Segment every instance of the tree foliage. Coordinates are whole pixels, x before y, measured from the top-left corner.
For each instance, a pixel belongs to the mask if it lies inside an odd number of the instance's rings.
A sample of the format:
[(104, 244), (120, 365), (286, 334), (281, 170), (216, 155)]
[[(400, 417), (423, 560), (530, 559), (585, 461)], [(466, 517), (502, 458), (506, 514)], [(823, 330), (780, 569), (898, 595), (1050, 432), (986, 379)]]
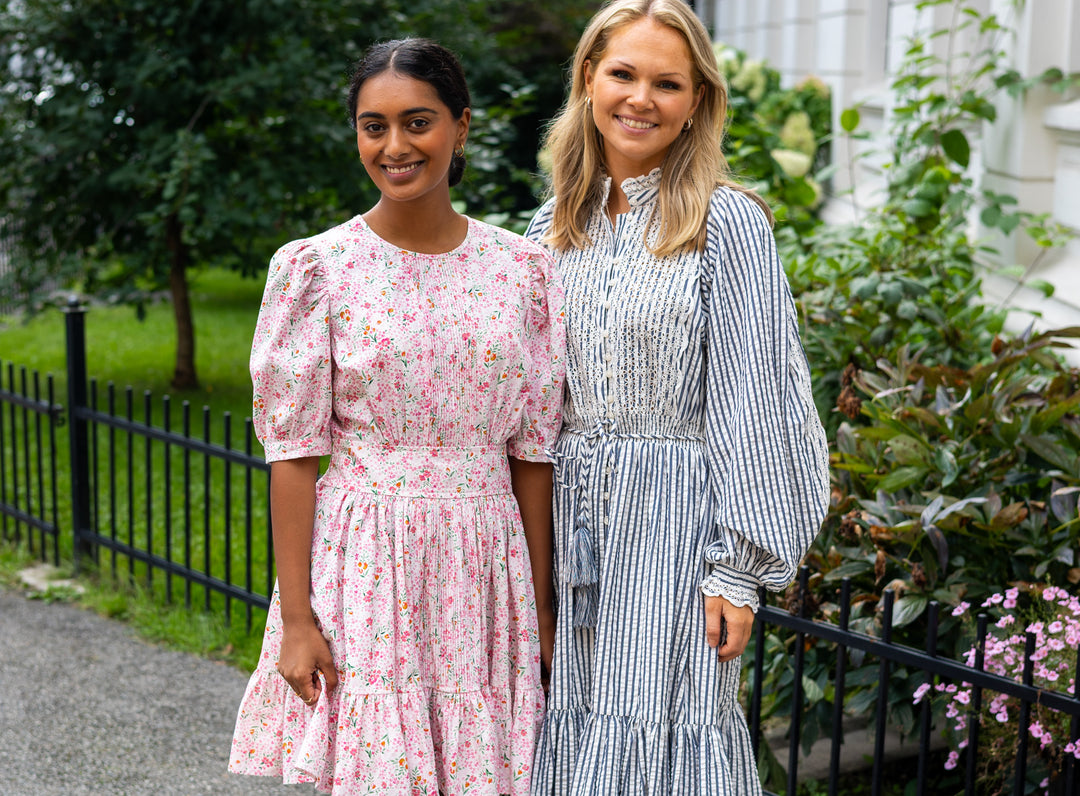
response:
[(0, 212), (16, 235), (16, 274), (5, 287), (28, 297), (44, 284), (72, 285), (101, 299), (139, 303), (168, 287), (177, 319), (176, 387), (195, 386), (194, 336), (187, 296), (187, 272), (191, 266), (222, 265), (256, 274), (281, 242), (328, 226), (371, 206), (374, 192), (358, 162), (341, 100), (348, 68), (371, 41), (407, 35), (431, 35), (462, 55), (478, 112), (469, 154), (475, 166), (462, 191), (469, 208), (519, 210), (534, 204), (525, 150), (535, 152), (535, 120), (519, 132), (518, 117), (537, 112), (532, 89), (515, 64), (528, 67), (528, 57), (505, 58), (499, 48), (518, 47), (516, 39), (490, 34), (494, 19), (504, 26), (533, 13), (525, 3), (370, 0), (198, 0), (178, 4), (135, 0), (20, 0), (0, 9), (0, 161)]

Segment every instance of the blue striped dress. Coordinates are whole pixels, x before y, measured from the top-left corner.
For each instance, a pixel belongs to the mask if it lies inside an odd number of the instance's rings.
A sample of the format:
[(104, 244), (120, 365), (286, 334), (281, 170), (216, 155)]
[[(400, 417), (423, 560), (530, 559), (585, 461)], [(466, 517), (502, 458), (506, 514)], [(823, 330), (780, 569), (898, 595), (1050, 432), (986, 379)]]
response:
[[(793, 302), (769, 225), (760, 208), (741, 192), (720, 188), (712, 196), (705, 249), (658, 259), (643, 245), (658, 193), (660, 171), (621, 184), (631, 207), (612, 224), (599, 207), (586, 228), (593, 245), (557, 254), (566, 290), (568, 396), (556, 452), (555, 545), (558, 623), (548, 710), (536, 754), (532, 792), (538, 796), (709, 795), (761, 793), (748, 730), (738, 702), (740, 660), (722, 663), (706, 642), (703, 595), (722, 595), (736, 604), (757, 607), (756, 588), (784, 589), (817, 531), (829, 501), (827, 441), (814, 405)], [(534, 217), (527, 236), (541, 242), (552, 220), (551, 200)]]

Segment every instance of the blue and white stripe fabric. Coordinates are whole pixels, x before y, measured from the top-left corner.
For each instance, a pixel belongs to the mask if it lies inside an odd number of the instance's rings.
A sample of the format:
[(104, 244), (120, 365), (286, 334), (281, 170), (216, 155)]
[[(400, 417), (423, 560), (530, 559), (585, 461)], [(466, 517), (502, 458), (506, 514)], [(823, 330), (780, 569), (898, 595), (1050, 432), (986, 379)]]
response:
[[(558, 620), (549, 707), (535, 760), (532, 792), (538, 796), (697, 795), (760, 794), (748, 730), (738, 703), (740, 661), (721, 664), (705, 638), (703, 594), (721, 594), (738, 604), (756, 605), (756, 587), (784, 588), (817, 531), (828, 501), (828, 446), (811, 398), (808, 369), (799, 339), (794, 306), (765, 216), (753, 201), (735, 190), (717, 189), (711, 202), (706, 249), (658, 259), (644, 246), (661, 179), (659, 170), (621, 184), (631, 207), (612, 224), (599, 206), (587, 227), (591, 246), (557, 254), (566, 290), (568, 365), (564, 426), (556, 446), (555, 544)], [(527, 236), (541, 242), (551, 222), (552, 201), (535, 215)]]

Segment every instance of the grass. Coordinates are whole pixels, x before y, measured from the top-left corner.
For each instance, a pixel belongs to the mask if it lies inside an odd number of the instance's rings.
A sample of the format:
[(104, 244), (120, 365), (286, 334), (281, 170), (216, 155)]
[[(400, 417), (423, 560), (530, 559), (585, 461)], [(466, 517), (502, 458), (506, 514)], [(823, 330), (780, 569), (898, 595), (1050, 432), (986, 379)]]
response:
[[(197, 454), (187, 458), (173, 445), (167, 455), (163, 445), (98, 427), (91, 439), (96, 448), (94, 515), (98, 531), (180, 562), (189, 557), (198, 569), (209, 555), (212, 576), (245, 586), (246, 549), (244, 535), (252, 534), (252, 587), (265, 591), (268, 560), (266, 478), (257, 472), (251, 483), (252, 513), (247, 517), (244, 468), (231, 465), (231, 486), (226, 496), (224, 464)], [(196, 359), (201, 385), (196, 391), (176, 392), (170, 386), (176, 340), (170, 303), (149, 305), (143, 321), (128, 307), (93, 306), (86, 316), (87, 364), (90, 379), (97, 382), (98, 406), (105, 409), (108, 383), (116, 385), (116, 411), (126, 414), (126, 387), (131, 386), (134, 419), (160, 427), (164, 424), (164, 396), (171, 396), (171, 428), (179, 431), (182, 401), (192, 406), (192, 436), (203, 437), (202, 407), (209, 407), (211, 441), (223, 445), (224, 412), (233, 415), (231, 446), (243, 450), (244, 419), (250, 412), (251, 390), (246, 361), (263, 286), (227, 271), (209, 270), (198, 273), (192, 281), (192, 303), (197, 336)], [(255, 666), (264, 614), (194, 586), (189, 594), (194, 607), (209, 605), (209, 611), (186, 610), (184, 582), (103, 549), (99, 569), (79, 573), (88, 590), (78, 601), (104, 614), (128, 621), (149, 639), (182, 649), (228, 660), (247, 668)], [(4, 387), (21, 389), (22, 375), (18, 368), (54, 374), (55, 400), (66, 405), (64, 314), (52, 309), (25, 321), (6, 319), (0, 326), (0, 357)], [(52, 504), (47, 453), (43, 458), (44, 482), (36, 484), (37, 454), (22, 445), (24, 430), (35, 435), (33, 418), (27, 424), (20, 413), (7, 414), (4, 449), (0, 451), (11, 473), (20, 470), (18, 494), (24, 506), (49, 517), (55, 508), (62, 531), (62, 559), (71, 561), (70, 475), (67, 465), (67, 428), (57, 430), (57, 503)], [(10, 567), (15, 526), (5, 521), (2, 570)], [(193, 533), (182, 534), (189, 505)], [(152, 393), (149, 414), (144, 410), (144, 393)], [(253, 441), (253, 454), (262, 455), (257, 441)], [(185, 465), (190, 467), (191, 479), (183, 479)]]

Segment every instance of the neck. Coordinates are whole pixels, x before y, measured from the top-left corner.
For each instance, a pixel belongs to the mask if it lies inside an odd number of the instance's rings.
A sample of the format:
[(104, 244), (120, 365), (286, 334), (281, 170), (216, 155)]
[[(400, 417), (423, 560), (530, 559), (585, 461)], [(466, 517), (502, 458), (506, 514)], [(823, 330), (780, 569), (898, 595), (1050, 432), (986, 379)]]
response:
[(376, 205), (363, 216), (369, 227), (381, 238), (400, 248), (413, 252), (436, 254), (451, 251), (464, 240), (468, 229), (467, 219), (452, 208), (448, 190), (444, 195), (424, 197), (408, 202), (398, 202), (382, 197)]

